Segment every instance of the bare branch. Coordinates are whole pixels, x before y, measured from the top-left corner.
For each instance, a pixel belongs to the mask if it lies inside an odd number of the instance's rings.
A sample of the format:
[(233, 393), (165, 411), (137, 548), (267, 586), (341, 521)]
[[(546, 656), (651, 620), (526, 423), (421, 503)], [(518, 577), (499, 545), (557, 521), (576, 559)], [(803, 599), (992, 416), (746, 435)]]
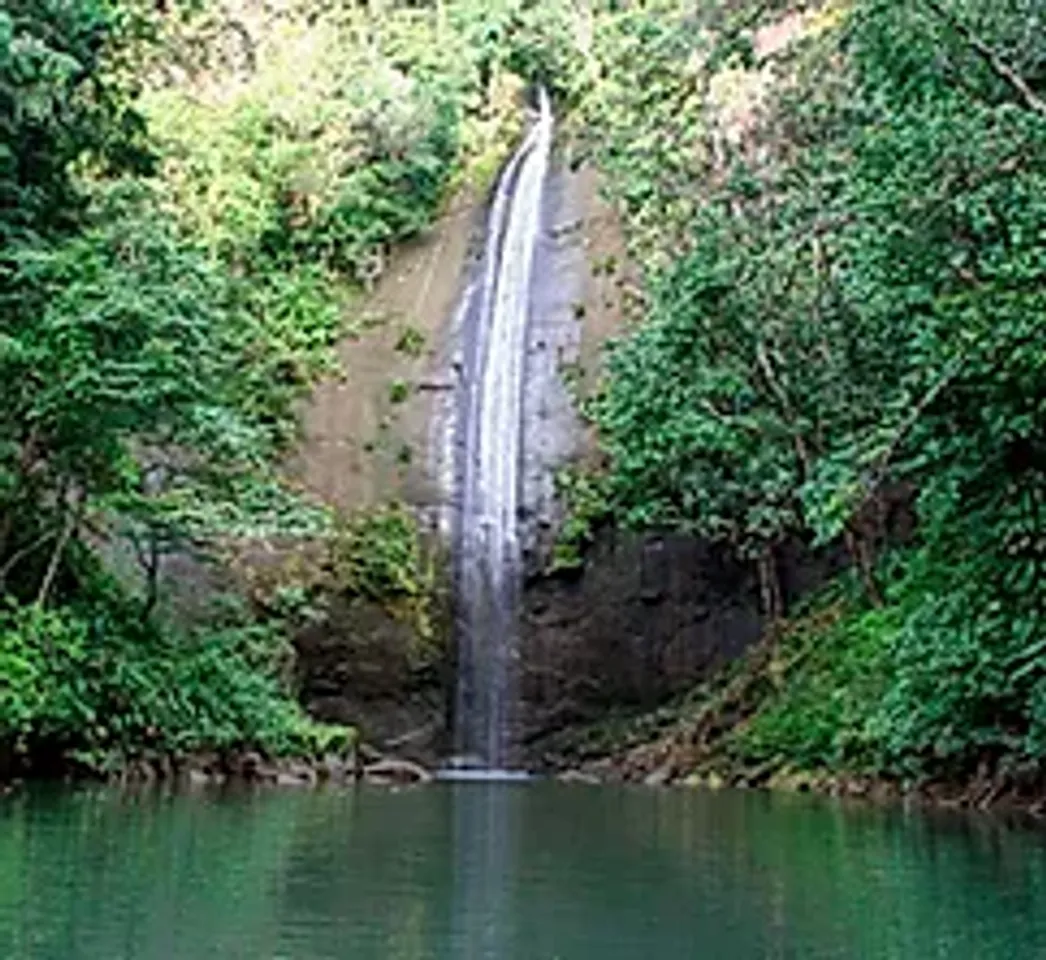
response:
[(756, 361), (766, 383), (779, 405), (782, 413), (793, 431), (793, 444), (804, 475), (809, 476), (811, 472), (811, 458), (804, 438), (798, 426), (798, 419), (787, 392), (777, 377), (764, 342), (760, 339), (756, 346)]
[(58, 571), (61, 558), (70, 540), (79, 526), (84, 499), (82, 495), (77, 495), (67, 509), (64, 527), (52, 553), (36, 599), (36, 604), (41, 607), (46, 601)]
[(924, 0), (926, 7), (960, 35), (996, 76), (1009, 86), (1028, 109), (1046, 118), (1046, 103), (1031, 87), (1027, 80), (1005, 61), (998, 51), (981, 38), (964, 22), (948, 10), (937, 0)]
[(964, 367), (966, 356), (962, 354), (951, 362), (926, 393), (913, 408), (908, 416), (895, 432), (888, 446), (878, 458), (870, 480), (867, 484), (859, 509), (876, 493), (888, 474), (890, 465), (901, 447), (926, 413)]
[(0, 590), (4, 587), (7, 578), (15, 566), (53, 538), (58, 534), (58, 530), (50, 530), (28, 544), (13, 553), (0, 568)]
[(76, 523), (75, 511), (69, 510), (65, 525), (52, 553), (36, 599), (36, 605), (41, 606), (45, 603), (57, 573), (61, 557), (73, 533)]

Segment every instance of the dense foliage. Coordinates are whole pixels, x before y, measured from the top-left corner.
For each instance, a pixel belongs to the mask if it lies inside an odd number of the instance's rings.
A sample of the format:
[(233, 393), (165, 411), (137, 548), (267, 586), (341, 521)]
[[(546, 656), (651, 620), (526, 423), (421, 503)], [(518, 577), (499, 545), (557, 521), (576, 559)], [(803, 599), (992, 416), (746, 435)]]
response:
[[(175, 9), (135, 0), (9, 0), (0, 18), (0, 754), (66, 758), (107, 770), (131, 756), (256, 746), (279, 753), (319, 740), (286, 695), (286, 650), (280, 626), (221, 611), (190, 627), (174, 625), (162, 602), (159, 558), (175, 549), (228, 558), (244, 541), (321, 532), (327, 541), (323, 576), (355, 596), (389, 598), (425, 632), (430, 615), (426, 571), (408, 515), (395, 508), (339, 523), (286, 488), (275, 466), (295, 431), (294, 403), (329, 363), (331, 341), (352, 324), (356, 292), (380, 276), (390, 248), (424, 230), (462, 179), (490, 177), (517, 127), (520, 80), (540, 79), (573, 105), (584, 148), (599, 163), (626, 222), (630, 252), (644, 271), (643, 317), (612, 353), (606, 385), (589, 406), (609, 458), (605, 476), (564, 475), (563, 488), (578, 507), (568, 534), (576, 546), (606, 513), (631, 526), (689, 529), (757, 565), (769, 614), (787, 614), (776, 571), (783, 546), (843, 544), (856, 572), (777, 637), (756, 706), (726, 740), (736, 762), (918, 777), (1040, 777), (1046, 748), (1046, 350), (1046, 35), (1037, 5), (1020, 0), (853, 0), (792, 10), (784, 3), (535, 4), (517, 0), (347, 7), (212, 0)], [(916, 517), (916, 534), (882, 557), (877, 517), (900, 503)], [(578, 562), (569, 543), (556, 562)]]
[(119, 88), (105, 73), (103, 63), (108, 39), (115, 25), (107, 4), (100, 2), (63, 3), (58, 0), (10, 0), (0, 12), (0, 191), (0, 243), (6, 251), (11, 244), (75, 225), (84, 200), (71, 175), (71, 166), (89, 155), (91, 162), (110, 172), (131, 167), (143, 170), (150, 160), (142, 141), (143, 126), (140, 117), (129, 107)]
[[(194, 749), (260, 746), (275, 752), (305, 748), (316, 734), (287, 697), (282, 680), (284, 643), (273, 629), (254, 625), (246, 614), (218, 616), (194, 628), (178, 629), (157, 618), (158, 563), (162, 550), (230, 535), (238, 525), (271, 529), (311, 513), (280, 488), (270, 466), (288, 409), (271, 367), (281, 348), (265, 330), (262, 310), (213, 256), (173, 228), (156, 190), (145, 179), (156, 155), (109, 55), (131, 21), (109, 4), (85, 2), (9, 5), (0, 16), (0, 86), (4, 102), (2, 141), (3, 236), (0, 282), (4, 319), (0, 340), (0, 578), (4, 596), (0, 625), (0, 752), (58, 766), (72, 759), (106, 771), (135, 756), (177, 756)], [(142, 572), (118, 582), (104, 567), (127, 550), (138, 555)]]
[[(775, 554), (787, 540), (845, 541), (863, 577), (863, 600), (852, 596), (830, 632), (815, 635), (739, 744), (754, 758), (912, 777), (1041, 770), (1046, 692), (1046, 349), (1046, 37), (1036, 5), (975, 0), (856, 0), (784, 20), (752, 8), (708, 18), (702, 31), (683, 15), (643, 8), (619, 14), (605, 34), (602, 56), (615, 80), (596, 92), (592, 107), (594, 147), (634, 228), (631, 247), (648, 269), (649, 316), (613, 353), (607, 388), (591, 409), (612, 460), (603, 495), (616, 514), (635, 525), (681, 527), (727, 545), (760, 565), (769, 609), (782, 613)], [(887, 567), (874, 567), (870, 518), (900, 492), (913, 491), (918, 535)], [(625, 83), (625, 61), (640, 64), (647, 83)]]
[(269, 6), (231, 0), (172, 5), (133, 0), (12, 0), (0, 10), (0, 625), (0, 776), (13, 760), (110, 770), (135, 757), (176, 757), (197, 750), (307, 751), (330, 741), (289, 699), (286, 631), (281, 611), (184, 613), (165, 595), (164, 556), (176, 554), (227, 562), (259, 539), (321, 536), (340, 592), (390, 601), (424, 633), (431, 630), (427, 578), (410, 517), (396, 508), (346, 522), (303, 500), (280, 479), (278, 464), (296, 430), (295, 403), (330, 362), (332, 341), (352, 324), (357, 291), (381, 274), (389, 247), (418, 233), (437, 217), (449, 192), (466, 176), (491, 174), (517, 126), (519, 78), (554, 72), (556, 51), (568, 49), (552, 18), (521, 2), (384, 5), (382, 10), (293, 2)]

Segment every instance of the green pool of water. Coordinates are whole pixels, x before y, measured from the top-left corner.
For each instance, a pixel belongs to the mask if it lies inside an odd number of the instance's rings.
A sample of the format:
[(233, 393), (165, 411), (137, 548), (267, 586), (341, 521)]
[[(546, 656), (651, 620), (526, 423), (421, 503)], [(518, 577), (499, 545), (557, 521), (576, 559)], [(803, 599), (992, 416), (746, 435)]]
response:
[(997, 960), (1046, 957), (1046, 834), (993, 821), (848, 807), (811, 799), (545, 784), (465, 784), (402, 791), (282, 792), (164, 795), (95, 790), (35, 792), (0, 800), (0, 957), (4, 960), (236, 960), (418, 960), (422, 958), (526, 960), (631, 960), (802, 958)]

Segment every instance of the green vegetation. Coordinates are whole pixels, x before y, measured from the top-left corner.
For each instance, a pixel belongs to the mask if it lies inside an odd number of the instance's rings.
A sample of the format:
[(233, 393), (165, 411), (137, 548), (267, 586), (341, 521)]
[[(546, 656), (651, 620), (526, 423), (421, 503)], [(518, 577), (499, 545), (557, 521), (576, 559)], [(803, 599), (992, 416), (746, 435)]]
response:
[[(611, 461), (601, 494), (622, 523), (685, 529), (727, 546), (758, 566), (769, 613), (785, 613), (776, 573), (777, 553), (788, 539), (847, 545), (859, 583), (823, 602), (836, 616), (794, 626), (771, 661), (776, 670), (728, 742), (737, 762), (884, 775), (902, 780), (1042, 777), (1046, 752), (1046, 349), (1046, 40), (1029, 5), (981, 0), (851, 0), (785, 19), (782, 4), (710, 5), (700, 23), (674, 3), (632, 8), (605, 18), (596, 49), (607, 81), (594, 87), (587, 107), (589, 148), (601, 163), (630, 230), (631, 252), (646, 270), (648, 304), (643, 322), (614, 350), (604, 391), (590, 408)], [(907, 496), (919, 523), (914, 540), (877, 563), (871, 519)]]
[(548, 568), (550, 574), (568, 571), (578, 571), (584, 567), (584, 551), (593, 541), (597, 527), (612, 519), (611, 503), (608, 499), (602, 478), (589, 471), (574, 467), (561, 470), (556, 477), (556, 494), (564, 509), (565, 517), (557, 533)]
[(332, 603), (341, 600), (376, 604), (394, 619), (409, 625), (417, 646), (412, 652), (419, 665), (433, 663), (446, 649), (438, 628), (445, 584), (441, 581), (438, 557), (424, 541), (415, 516), (405, 505), (395, 502), (339, 517), (324, 541), (291, 553), (285, 563), (269, 571), (251, 571), (252, 597), (258, 605), (290, 623), (315, 622), (330, 617)]
[[(605, 387), (587, 404), (610, 463), (604, 474), (564, 473), (560, 489), (573, 510), (552, 566), (575, 569), (597, 523), (691, 530), (757, 567), (766, 611), (780, 621), (765, 646), (691, 710), (730, 703), (731, 726), (715, 739), (715, 756), (740, 766), (921, 779), (1043, 778), (1046, 752), (1046, 350), (1046, 40), (1031, 5), (1015, 0), (852, 0), (793, 8), (782, 2), (546, 4), (501, 0), (348, 7), (291, 0), (272, 9), (236, 0), (202, 0), (170, 14), (139, 0), (8, 0), (0, 20), (0, 756), (109, 771), (141, 756), (174, 757), (204, 749), (306, 752), (325, 739), (289, 698), (287, 627), (326, 590), (382, 602), (432, 639), (434, 576), (408, 512), (394, 506), (340, 519), (288, 488), (277, 467), (296, 435), (295, 404), (330, 364), (333, 340), (367, 325), (358, 296), (382, 274), (391, 248), (427, 229), (462, 182), (487, 183), (518, 130), (522, 81), (539, 78), (571, 109), (576, 144), (602, 168), (645, 282), (638, 323), (613, 350)], [(270, 590), (257, 610), (176, 617), (163, 589), (162, 558), (188, 552), (232, 568), (256, 544), (313, 544), (321, 573)], [(854, 571), (799, 611), (787, 610), (776, 569), (783, 546), (799, 541), (846, 548)], [(882, 555), (876, 518), (901, 503), (917, 517), (915, 536)], [(395, 349), (415, 357), (425, 341), (406, 325)], [(389, 381), (390, 404), (408, 400), (407, 381)]]
[(94, 774), (118, 773), (131, 761), (163, 763), (203, 750), (225, 753), (260, 747), (271, 755), (319, 756), (337, 739), (344, 747), (347, 735), (308, 721), (286, 694), (282, 683), (291, 651), (274, 626), (257, 624), (234, 611), (224, 619), (215, 616), (204, 628), (181, 631), (156, 629), (140, 620), (140, 610), (111, 587), (104, 595), (99, 589), (89, 600), (46, 609), (35, 605), (8, 608), (0, 622), (0, 668), (5, 678), (0, 700), (6, 736), (13, 736), (43, 772), (58, 773), (73, 763)]
[[(158, 617), (158, 567), (164, 550), (216, 542), (218, 538), (322, 522), (316, 512), (282, 489), (271, 468), (290, 411), (285, 378), (273, 372), (303, 352), (299, 344), (281, 342), (271, 325), (284, 321), (279, 311), (169, 222), (161, 191), (143, 177), (154, 165), (156, 153), (106, 56), (120, 37), (120, 17), (103, 4), (84, 3), (16, 4), (0, 15), (0, 90), (5, 100), (3, 142), (4, 235), (0, 289), (5, 319), (0, 345), (0, 575), (5, 596), (0, 626), (0, 740), (6, 751), (58, 771), (69, 761), (105, 773), (132, 759), (179, 756), (204, 747), (220, 750), (257, 746), (275, 754), (307, 750), (310, 737), (323, 735), (288, 699), (282, 681), (285, 644), (274, 628), (252, 623), (249, 616), (218, 613), (192, 628), (177, 628)], [(142, 563), (133, 585), (119, 583), (100, 560), (133, 547)], [(306, 283), (295, 292), (300, 304), (310, 296)]]
[[(292, 2), (273, 8), (227, 0), (168, 5), (126, 0), (12, 0), (0, 12), (0, 592), (0, 756), (3, 768), (117, 770), (129, 761), (178, 758), (199, 750), (311, 753), (345, 735), (310, 724), (290, 697), (286, 615), (271, 608), (180, 612), (163, 573), (164, 557), (181, 554), (243, 571), (250, 548), (319, 540), (331, 557), (337, 590), (386, 601), (432, 633), (416, 530), (404, 510), (379, 510), (366, 520), (340, 520), (287, 486), (277, 467), (297, 432), (295, 404), (331, 363), (333, 340), (367, 322), (353, 313), (359, 290), (378, 279), (391, 247), (427, 228), (458, 184), (495, 168), (518, 127), (518, 77), (559, 69), (550, 57), (565, 46), (548, 17), (517, 2), (387, 6), (382, 11)], [(418, 334), (405, 330), (401, 350), (420, 350)], [(406, 400), (408, 385), (393, 383), (391, 401)]]

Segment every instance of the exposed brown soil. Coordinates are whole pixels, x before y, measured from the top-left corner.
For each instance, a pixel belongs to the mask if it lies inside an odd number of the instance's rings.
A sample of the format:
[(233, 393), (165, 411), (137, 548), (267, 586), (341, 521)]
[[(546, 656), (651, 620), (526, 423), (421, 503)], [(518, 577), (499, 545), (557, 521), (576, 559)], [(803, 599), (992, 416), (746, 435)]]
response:
[(592, 167), (587, 166), (570, 175), (570, 188), (575, 194), (583, 215), (581, 234), (585, 252), (585, 268), (580, 308), (583, 312), (579, 354), (579, 389), (582, 396), (588, 396), (596, 387), (604, 371), (605, 349), (609, 340), (623, 332), (629, 309), (629, 299), (638, 289), (637, 271), (628, 259), (620, 216), (607, 200), (600, 195), (600, 177)]
[(479, 198), (467, 193), (424, 235), (393, 254), (388, 267), (371, 293), (361, 300), (354, 324), (358, 329), (338, 346), (338, 372), (321, 383), (303, 409), (303, 440), (291, 468), (307, 488), (334, 505), (347, 510), (399, 499), (421, 506), (431, 506), (441, 495), (428, 467), (428, 432), (436, 397), (450, 386), (455, 373), (448, 351), (449, 328), (483, 204)]

